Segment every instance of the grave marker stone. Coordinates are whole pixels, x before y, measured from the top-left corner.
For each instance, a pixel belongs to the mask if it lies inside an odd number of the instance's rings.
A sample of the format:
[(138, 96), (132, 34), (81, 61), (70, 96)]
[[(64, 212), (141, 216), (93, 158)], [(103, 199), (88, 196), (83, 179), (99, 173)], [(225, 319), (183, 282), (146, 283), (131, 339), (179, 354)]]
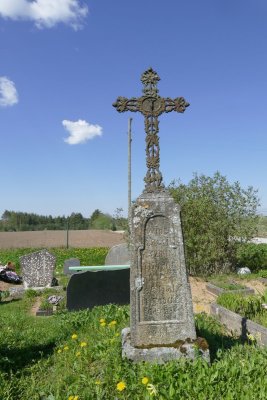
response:
[(63, 271), (65, 275), (71, 275), (76, 272), (74, 271), (69, 270), (69, 267), (74, 266), (80, 266), (80, 260), (77, 258), (71, 258), (66, 260), (65, 261), (63, 267)]
[(103, 269), (96, 272), (87, 271), (81, 273), (73, 274), (71, 277), (67, 287), (67, 309), (70, 311), (76, 311), (84, 309), (90, 309), (96, 306), (104, 305), (113, 303), (115, 304), (122, 305), (129, 304), (130, 300), (130, 294), (129, 283), (130, 273), (129, 268), (110, 271), (105, 271), (103, 265)]
[(20, 257), (20, 262), (22, 273), (23, 284), (25, 289), (32, 288), (51, 287), (53, 277), (55, 268), (56, 257), (45, 249), (40, 251), (39, 251)]
[(130, 256), (129, 247), (127, 243), (123, 243), (123, 244), (116, 245), (112, 247), (111, 248), (108, 253), (105, 260), (105, 265), (121, 265), (130, 264)]

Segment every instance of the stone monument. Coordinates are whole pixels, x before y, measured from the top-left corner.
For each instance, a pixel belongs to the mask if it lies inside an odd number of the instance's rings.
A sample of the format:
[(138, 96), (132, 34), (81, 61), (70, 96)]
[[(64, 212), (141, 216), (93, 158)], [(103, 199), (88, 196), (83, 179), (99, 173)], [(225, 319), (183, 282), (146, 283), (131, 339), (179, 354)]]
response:
[(119, 112), (131, 111), (140, 112), (145, 116), (146, 148), (146, 158), (147, 172), (145, 178), (145, 189), (133, 205), (131, 211), (131, 226), (130, 249), (131, 257), (130, 280), (130, 304), (131, 326), (122, 330), (123, 355), (134, 361), (141, 361), (162, 362), (186, 356), (194, 359), (196, 343), (203, 343), (199, 351), (208, 361), (209, 354), (205, 340), (199, 341), (196, 336), (191, 291), (185, 263), (184, 248), (179, 205), (175, 203), (169, 192), (162, 183), (162, 175), (159, 169), (160, 160), (159, 153), (159, 124), (158, 117), (164, 112), (176, 111), (182, 113), (189, 105), (183, 97), (173, 99), (163, 98), (158, 95), (157, 83), (160, 79), (156, 72), (151, 68), (144, 72), (141, 78), (143, 85), (143, 97), (128, 99), (120, 96), (113, 105)]
[(23, 284), (25, 289), (32, 288), (36, 288), (51, 287), (53, 277), (55, 268), (56, 257), (45, 249), (40, 251), (39, 251), (20, 257), (20, 262), (22, 273)]
[(111, 247), (106, 257), (105, 261), (105, 265), (123, 265), (130, 264), (130, 256), (129, 252), (128, 245), (127, 243), (122, 243)]

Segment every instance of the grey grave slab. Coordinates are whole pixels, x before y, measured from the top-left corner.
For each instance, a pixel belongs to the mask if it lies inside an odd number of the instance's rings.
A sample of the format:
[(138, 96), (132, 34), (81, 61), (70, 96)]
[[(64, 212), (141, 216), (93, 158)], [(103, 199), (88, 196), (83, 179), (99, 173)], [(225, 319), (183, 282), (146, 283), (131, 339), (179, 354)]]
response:
[(105, 265), (119, 265), (130, 264), (130, 255), (129, 246), (126, 242), (122, 244), (116, 245), (112, 247), (111, 248), (108, 253), (105, 260)]
[(80, 266), (80, 260), (77, 258), (70, 258), (66, 260), (65, 261), (63, 267), (63, 273), (66, 275), (71, 275), (75, 273), (75, 271), (71, 271), (69, 268), (69, 267), (76, 266)]
[(111, 304), (111, 303), (121, 305), (129, 304), (130, 300), (130, 289), (129, 285), (130, 277), (130, 268), (107, 271), (98, 271), (96, 272), (88, 271), (72, 275), (67, 287), (67, 309), (70, 311), (76, 311), (84, 309), (90, 309), (96, 306)]
[(20, 261), (21, 269), (22, 273), (23, 285), (25, 289), (30, 288), (47, 287), (51, 287), (52, 281), (54, 274), (56, 259), (57, 258), (45, 249), (40, 251), (39, 251), (20, 257)]

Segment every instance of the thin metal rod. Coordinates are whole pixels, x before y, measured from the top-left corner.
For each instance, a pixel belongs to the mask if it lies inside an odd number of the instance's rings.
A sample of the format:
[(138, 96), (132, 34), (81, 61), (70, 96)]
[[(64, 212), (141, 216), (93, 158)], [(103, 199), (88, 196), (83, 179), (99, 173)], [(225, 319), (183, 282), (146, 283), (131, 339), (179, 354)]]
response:
[(128, 221), (130, 232), (131, 230), (131, 141), (132, 143), (131, 128), (132, 118), (129, 118), (128, 123)]

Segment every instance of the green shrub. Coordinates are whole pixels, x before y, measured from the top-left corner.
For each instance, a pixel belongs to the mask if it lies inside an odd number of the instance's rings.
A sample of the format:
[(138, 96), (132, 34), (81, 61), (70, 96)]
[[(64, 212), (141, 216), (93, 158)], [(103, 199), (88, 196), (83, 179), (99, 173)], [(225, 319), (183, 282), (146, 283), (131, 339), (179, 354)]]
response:
[(237, 263), (238, 267), (248, 267), (252, 272), (256, 272), (262, 269), (267, 268), (267, 244), (261, 244), (248, 243), (242, 244), (237, 248)]
[(189, 272), (193, 275), (210, 275), (214, 273), (219, 273), (228, 272), (234, 269), (235, 265), (236, 247), (239, 240), (247, 241), (256, 235), (258, 222), (257, 209), (259, 202), (257, 191), (250, 187), (243, 189), (238, 181), (231, 184), (227, 181), (226, 177), (217, 172), (211, 177), (195, 174), (192, 180), (186, 185), (178, 181), (171, 184), (170, 189), (175, 201), (181, 206), (181, 212), (185, 242), (185, 247)]

